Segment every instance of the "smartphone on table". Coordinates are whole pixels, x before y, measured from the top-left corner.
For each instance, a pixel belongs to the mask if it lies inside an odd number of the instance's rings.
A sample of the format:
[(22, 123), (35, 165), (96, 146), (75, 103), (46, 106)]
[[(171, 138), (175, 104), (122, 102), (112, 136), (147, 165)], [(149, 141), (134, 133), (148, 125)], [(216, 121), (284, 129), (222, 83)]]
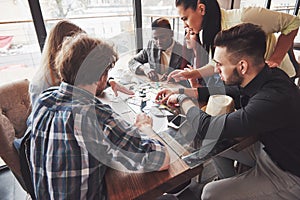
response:
[(179, 129), (186, 121), (186, 116), (181, 114), (178, 114), (178, 115), (174, 117), (171, 121), (168, 122), (168, 126), (173, 128), (175, 129)]

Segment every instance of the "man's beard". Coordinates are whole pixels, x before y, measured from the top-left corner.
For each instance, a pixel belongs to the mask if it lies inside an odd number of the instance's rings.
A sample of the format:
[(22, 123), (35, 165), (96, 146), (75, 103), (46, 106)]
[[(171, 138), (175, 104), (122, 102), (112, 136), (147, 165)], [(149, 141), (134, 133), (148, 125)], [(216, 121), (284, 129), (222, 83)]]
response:
[(233, 85), (241, 85), (241, 84), (244, 79), (243, 77), (238, 74), (237, 68), (236, 67), (233, 71), (232, 75), (229, 77), (227, 81), (224, 81), (225, 84), (230, 86)]

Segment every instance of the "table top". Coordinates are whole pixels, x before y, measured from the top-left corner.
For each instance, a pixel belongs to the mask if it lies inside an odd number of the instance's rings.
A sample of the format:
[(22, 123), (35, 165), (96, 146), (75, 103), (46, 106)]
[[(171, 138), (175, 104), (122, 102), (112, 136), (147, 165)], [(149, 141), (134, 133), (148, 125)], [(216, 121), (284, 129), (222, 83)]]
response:
[[(136, 173), (131, 173), (109, 168), (106, 173), (106, 178), (105, 176), (108, 191), (109, 199), (133, 199), (137, 198), (146, 199), (153, 199), (167, 191), (174, 188), (183, 182), (199, 174), (202, 169), (202, 165), (191, 170), (185, 163), (171, 148), (166, 145), (170, 156), (170, 166), (168, 170), (158, 172)], [(134, 90), (136, 94), (135, 96), (139, 96), (139, 90), (146, 88), (147, 97), (147, 101), (153, 103), (158, 90), (164, 87), (169, 87), (173, 88), (184, 87), (177, 84), (162, 82), (150, 82), (147, 77), (133, 74), (125, 67), (122, 65), (129, 60), (130, 56), (126, 56), (120, 58), (113, 70), (112, 69), (109, 76), (116, 78), (114, 79), (127, 87)], [(127, 102), (134, 102), (133, 98), (137, 101), (138, 97), (134, 98), (130, 96), (120, 93), (118, 97), (115, 97), (111, 89), (112, 88), (107, 88), (99, 99), (112, 107), (117, 113), (121, 115), (123, 119), (130, 123), (134, 123), (135, 117), (136, 114), (141, 112), (140, 104), (139, 102), (134, 105)], [(152, 115), (153, 121), (153, 128), (156, 133), (167, 128), (167, 117), (156, 117)]]
[[(205, 164), (214, 156), (226, 150), (233, 148), (240, 150), (250, 144), (250, 142), (232, 140), (228, 141), (218, 142), (213, 149), (209, 148), (209, 155), (197, 160), (197, 164), (188, 166), (184, 160), (179, 156), (167, 145), (168, 151), (170, 155), (170, 166), (168, 170), (156, 172), (138, 173), (131, 172), (131, 173), (109, 168), (106, 173), (105, 177), (107, 188), (108, 196), (110, 200), (133, 199), (154, 199), (164, 193), (173, 189), (183, 183), (200, 174)], [(118, 81), (125, 77), (130, 79), (123, 81), (124, 85), (134, 88), (134, 90), (138, 90), (142, 87), (147, 89), (148, 100), (152, 102), (155, 97), (156, 93), (161, 87), (172, 87), (170, 88), (183, 87), (174, 84), (170, 85), (164, 82), (159, 83), (147, 81), (146, 76), (139, 76), (132, 74), (129, 77), (123, 74), (130, 73), (127, 69), (123, 69), (118, 64), (113, 73)], [(112, 89), (107, 89), (102, 96), (101, 100), (108, 104), (127, 121), (130, 123), (134, 123), (134, 116), (141, 111), (139, 103), (137, 104), (135, 108), (127, 102), (128, 96), (121, 94), (116, 98), (111, 90)], [(158, 132), (167, 128), (166, 124), (168, 120), (165, 118), (156, 118), (152, 116), (154, 121), (154, 131)], [(119, 62), (124, 64), (124, 61)], [(134, 85), (129, 85), (133, 82)]]
[(109, 168), (105, 176), (107, 187), (108, 192), (108, 196), (110, 200), (132, 199), (153, 199), (174, 188), (192, 178), (200, 174), (202, 170), (203, 164), (195, 168), (191, 169), (179, 158), (172, 154), (172, 150), (169, 149), (169, 151), (172, 155), (171, 156), (172, 161), (168, 170), (156, 172), (138, 173), (132, 173), (124, 172)]
[(171, 155), (171, 160), (170, 166), (168, 170), (158, 172), (138, 173), (131, 173), (119, 171), (111, 168), (108, 169), (105, 176), (107, 187), (108, 196), (110, 200), (135, 199), (154, 199), (160, 196), (166, 192), (171, 190), (200, 174), (205, 164), (215, 156), (221, 153), (230, 149), (238, 151), (252, 144), (257, 141), (255, 137), (250, 137), (238, 141), (234, 140), (230, 141), (225, 141), (225, 143), (219, 145), (217, 144), (210, 154), (206, 157), (202, 159), (197, 166), (191, 168), (169, 148), (169, 152)]

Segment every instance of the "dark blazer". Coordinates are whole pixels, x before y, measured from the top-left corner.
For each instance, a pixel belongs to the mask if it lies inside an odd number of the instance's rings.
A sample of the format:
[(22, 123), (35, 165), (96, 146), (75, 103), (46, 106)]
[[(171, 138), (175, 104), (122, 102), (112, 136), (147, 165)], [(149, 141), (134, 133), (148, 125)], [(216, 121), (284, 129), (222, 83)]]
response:
[[(150, 67), (156, 71), (158, 73), (160, 73), (160, 67), (161, 51), (156, 45), (154, 40), (150, 40), (148, 43), (147, 48), (146, 48), (142, 50), (129, 61), (129, 69), (133, 72), (137, 74), (139, 74), (143, 73), (136, 69), (141, 68), (142, 70), (143, 64), (148, 63), (149, 63)], [(183, 47), (179, 42), (175, 41), (172, 51), (171, 58), (170, 60), (168, 73), (175, 69), (180, 69), (182, 62), (182, 55)]]

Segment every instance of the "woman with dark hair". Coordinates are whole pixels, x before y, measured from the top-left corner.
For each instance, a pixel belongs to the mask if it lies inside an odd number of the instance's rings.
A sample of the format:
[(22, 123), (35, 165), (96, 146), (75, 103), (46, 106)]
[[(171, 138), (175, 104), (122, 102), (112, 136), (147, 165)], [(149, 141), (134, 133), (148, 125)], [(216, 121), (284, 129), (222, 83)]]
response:
[[(239, 9), (228, 10), (220, 9), (217, 0), (176, 0), (175, 2), (181, 19), (184, 23), (184, 26), (187, 27), (196, 33), (202, 33), (202, 44), (209, 53), (211, 59), (214, 53), (213, 40), (216, 34), (221, 30), (227, 29), (241, 23), (252, 23), (261, 26), (267, 35), (267, 47), (265, 56), (266, 62), (270, 67), (277, 67), (277, 66), (287, 73), (290, 77), (294, 77), (299, 67), (297, 64), (294, 66), (287, 52), (292, 47), (293, 41), (298, 31), (298, 27), (300, 26), (300, 17), (288, 14), (269, 10), (264, 8), (254, 7), (250, 7)], [(172, 78), (176, 81), (202, 77), (211, 76), (214, 74), (214, 66), (212, 62), (210, 64), (200, 69), (188, 71), (176, 70), (169, 75), (168, 80)], [(277, 40), (274, 34), (275, 32), (281, 32)]]
[[(206, 7), (205, 13), (200, 21), (195, 21), (197, 27), (200, 27), (196, 29), (186, 26), (184, 27), (189, 27), (195, 33), (199, 33), (201, 29), (202, 31), (203, 40), (202, 44), (208, 53), (211, 49), (213, 52), (213, 43), (215, 35), (220, 31), (221, 31), (221, 11), (218, 3), (214, 0), (201, 0), (201, 4), (202, 2)], [(184, 10), (191, 8), (192, 10), (196, 10), (198, 5), (198, 1), (194, 1), (176, 0), (176, 7), (178, 7), (183, 6)], [(184, 22), (185, 22), (185, 20), (181, 18)], [(204, 7), (203, 10), (204, 12)], [(210, 20), (213, 19), (215, 20)]]
[[(190, 64), (187, 64), (184, 70), (188, 71), (192, 69), (197, 69), (202, 67), (208, 63), (208, 57), (207, 52), (203, 47), (201, 44), (199, 34), (197, 34), (188, 28), (186, 28), (185, 31), (185, 43), (186, 47), (189, 51), (185, 54), (187, 54), (186, 58), (188, 59)], [(194, 79), (189, 79), (189, 80), (191, 87), (195, 88), (203, 86), (206, 86), (206, 81), (201, 78), (196, 78)]]

